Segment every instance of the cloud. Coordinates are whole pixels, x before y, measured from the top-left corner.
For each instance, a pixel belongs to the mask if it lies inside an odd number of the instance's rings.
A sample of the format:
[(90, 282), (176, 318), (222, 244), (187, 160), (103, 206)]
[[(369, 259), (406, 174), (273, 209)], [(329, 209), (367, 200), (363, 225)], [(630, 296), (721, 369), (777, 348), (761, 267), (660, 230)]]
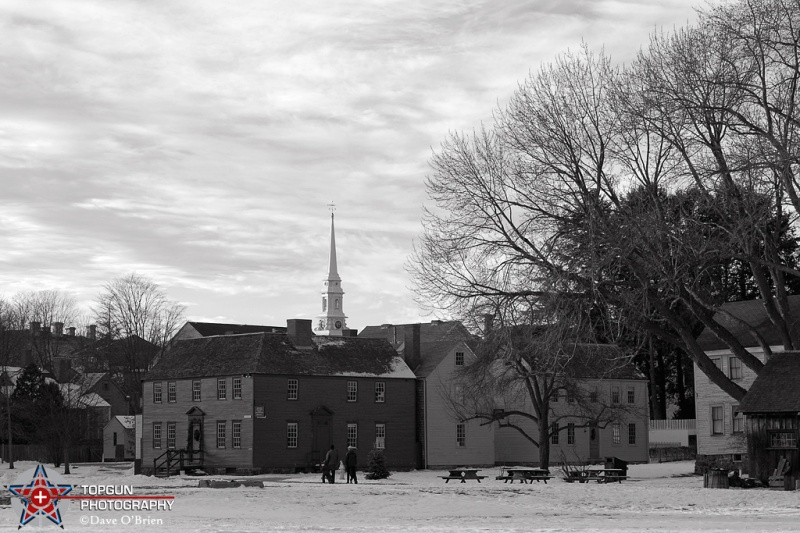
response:
[(0, 8), (2, 78), (0, 84), (0, 221), (3, 225), (0, 293), (57, 286), (90, 301), (104, 282), (135, 270), (163, 284), (172, 296), (188, 303), (190, 315), (254, 323), (315, 314), (327, 262), (328, 202), (336, 202), (340, 266), (351, 327), (419, 319), (403, 266), (419, 227), (428, 157), (449, 131), (470, 130), (490, 117), (529, 72), (584, 39), (593, 46), (603, 45), (618, 61), (629, 61), (654, 27), (677, 24), (694, 17), (689, 2), (554, 1), (465, 2), (444, 0), (359, 2), (167, 1), (161, 2), (78, 0), (49, 2), (7, 1)]

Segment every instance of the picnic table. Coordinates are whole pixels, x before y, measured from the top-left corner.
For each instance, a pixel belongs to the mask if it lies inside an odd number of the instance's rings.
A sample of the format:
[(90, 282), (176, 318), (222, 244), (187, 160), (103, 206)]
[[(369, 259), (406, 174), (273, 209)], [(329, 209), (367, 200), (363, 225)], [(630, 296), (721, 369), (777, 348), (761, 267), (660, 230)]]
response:
[(576, 481), (583, 483), (590, 481), (596, 481), (599, 483), (607, 483), (616, 481), (620, 484), (622, 480), (627, 478), (623, 469), (615, 468), (607, 468), (600, 466), (590, 466), (585, 469), (570, 472), (570, 476), (566, 481)]
[(457, 469), (449, 470), (449, 476), (440, 476), (447, 483), (452, 479), (458, 479), (461, 483), (465, 483), (467, 479), (468, 480), (476, 480), (480, 483), (486, 476), (480, 476), (476, 474), (480, 471), (477, 469), (459, 468)]
[(547, 469), (531, 467), (510, 467), (504, 469), (496, 479), (505, 481), (503, 483), (513, 483), (516, 479), (522, 483), (530, 483), (542, 481), (546, 484), (548, 479), (552, 477)]

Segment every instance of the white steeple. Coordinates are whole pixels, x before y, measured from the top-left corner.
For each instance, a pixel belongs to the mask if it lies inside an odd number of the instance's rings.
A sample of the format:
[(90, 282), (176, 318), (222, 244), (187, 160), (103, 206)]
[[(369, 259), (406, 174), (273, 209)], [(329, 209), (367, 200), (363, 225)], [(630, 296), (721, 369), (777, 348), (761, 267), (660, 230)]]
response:
[(317, 316), (317, 321), (314, 331), (318, 335), (341, 336), (346, 326), (346, 317), (343, 311), (343, 297), (344, 293), (341, 287), (341, 279), (338, 273), (335, 241), (334, 220), (334, 204), (328, 204), (331, 211), (331, 227), (328, 275), (324, 281), (322, 292), (322, 313)]

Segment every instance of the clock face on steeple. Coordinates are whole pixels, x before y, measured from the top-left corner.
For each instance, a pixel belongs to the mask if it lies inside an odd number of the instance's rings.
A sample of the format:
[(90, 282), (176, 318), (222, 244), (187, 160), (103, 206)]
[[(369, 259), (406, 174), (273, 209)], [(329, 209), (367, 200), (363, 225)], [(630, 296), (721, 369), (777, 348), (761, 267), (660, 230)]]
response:
[(341, 329), (342, 325), (342, 322), (340, 321), (336, 321), (335, 324), (335, 328), (337, 329)]

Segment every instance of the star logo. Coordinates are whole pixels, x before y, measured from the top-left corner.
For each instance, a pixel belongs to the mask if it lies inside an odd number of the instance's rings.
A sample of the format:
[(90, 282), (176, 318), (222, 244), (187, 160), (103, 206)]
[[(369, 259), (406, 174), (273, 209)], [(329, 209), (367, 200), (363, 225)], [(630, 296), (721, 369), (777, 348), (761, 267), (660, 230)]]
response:
[(27, 524), (37, 517), (46, 518), (63, 529), (63, 525), (58, 503), (59, 498), (69, 493), (73, 489), (72, 485), (61, 483), (60, 476), (51, 474), (49, 478), (45, 466), (39, 465), (34, 469), (23, 473), (17, 480), (18, 484), (9, 486), (10, 492), (18, 498), (19, 505), (13, 505), (14, 509), (21, 513), (18, 529)]

